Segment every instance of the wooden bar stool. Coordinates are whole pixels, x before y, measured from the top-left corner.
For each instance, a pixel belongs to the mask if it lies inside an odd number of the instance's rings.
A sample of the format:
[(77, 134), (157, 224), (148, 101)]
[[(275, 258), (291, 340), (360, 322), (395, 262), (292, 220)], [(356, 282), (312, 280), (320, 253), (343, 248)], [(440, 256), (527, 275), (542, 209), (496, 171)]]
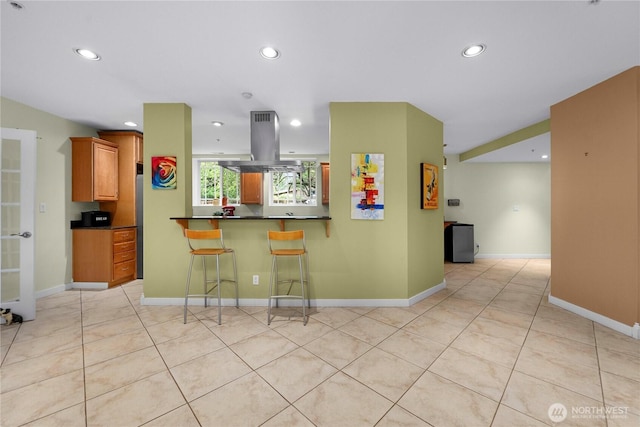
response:
[[(272, 265), (269, 290), (268, 311), (268, 324), (270, 325), (272, 319), (271, 312), (272, 300), (276, 301), (277, 308), (279, 299), (300, 299), (302, 303), (303, 326), (307, 324), (308, 318), (306, 310), (306, 306), (310, 306), (309, 292), (308, 288), (309, 282), (309, 263), (308, 252), (306, 248), (305, 238), (303, 229), (293, 231), (268, 231), (268, 243), (270, 252), (272, 256)], [(284, 279), (280, 279), (278, 273), (278, 257), (297, 257), (299, 272), (299, 278)], [(301, 289), (301, 295), (293, 295), (290, 293), (295, 282), (300, 283)], [(286, 293), (281, 293), (279, 285), (283, 283), (289, 283)]]
[[(218, 324), (221, 324), (221, 286), (222, 282), (230, 282), (234, 284), (236, 301), (236, 308), (239, 308), (238, 290), (237, 271), (235, 253), (233, 249), (225, 247), (221, 229), (205, 230), (194, 230), (184, 228), (184, 234), (188, 241), (191, 255), (187, 279), (185, 295), (184, 316), (185, 325), (187, 321), (187, 309), (189, 297), (200, 297), (204, 298), (204, 306), (207, 307), (211, 292), (217, 288), (218, 310)], [(204, 293), (200, 294), (190, 294), (190, 286), (193, 263), (196, 256), (201, 256), (202, 260), (204, 281)], [(233, 262), (233, 279), (223, 279), (220, 275), (220, 256), (226, 254), (231, 254)], [(215, 257), (216, 263), (216, 280), (209, 280), (207, 277), (207, 270), (206, 261), (207, 257)], [(208, 286), (212, 284), (216, 285), (208, 289)]]

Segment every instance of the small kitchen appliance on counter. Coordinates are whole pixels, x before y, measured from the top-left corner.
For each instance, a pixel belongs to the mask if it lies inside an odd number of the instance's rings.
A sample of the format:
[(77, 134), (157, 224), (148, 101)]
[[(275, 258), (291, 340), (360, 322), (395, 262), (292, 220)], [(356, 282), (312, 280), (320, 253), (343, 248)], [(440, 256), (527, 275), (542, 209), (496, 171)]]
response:
[(234, 216), (235, 208), (234, 206), (223, 206), (222, 208), (224, 217), (225, 216)]
[(87, 211), (81, 213), (82, 223), (82, 227), (105, 227), (111, 225), (111, 216), (110, 212), (106, 211)]

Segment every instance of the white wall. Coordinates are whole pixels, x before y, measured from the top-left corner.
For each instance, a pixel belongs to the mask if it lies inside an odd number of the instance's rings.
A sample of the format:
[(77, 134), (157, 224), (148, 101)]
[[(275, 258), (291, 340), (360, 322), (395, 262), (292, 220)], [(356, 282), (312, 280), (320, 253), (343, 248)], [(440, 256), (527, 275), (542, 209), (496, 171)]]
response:
[[(444, 190), (445, 220), (474, 224), (475, 242), (480, 245), (478, 257), (504, 257), (508, 258), (529, 257), (549, 257), (551, 252), (550, 195), (550, 163), (459, 163), (456, 156), (447, 156), (448, 167), (444, 172)], [(460, 206), (454, 207), (447, 206), (447, 199), (460, 199)]]

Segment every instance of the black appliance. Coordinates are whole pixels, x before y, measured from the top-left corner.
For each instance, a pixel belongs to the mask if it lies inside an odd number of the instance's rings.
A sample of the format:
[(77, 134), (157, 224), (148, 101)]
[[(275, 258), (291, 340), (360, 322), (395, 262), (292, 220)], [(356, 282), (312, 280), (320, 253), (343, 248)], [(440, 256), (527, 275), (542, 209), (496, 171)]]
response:
[(81, 221), (83, 227), (96, 227), (109, 226), (111, 223), (111, 216), (110, 212), (104, 211), (87, 211), (81, 213)]
[(474, 263), (474, 228), (473, 224), (452, 223), (444, 229), (445, 259), (451, 262), (470, 263)]

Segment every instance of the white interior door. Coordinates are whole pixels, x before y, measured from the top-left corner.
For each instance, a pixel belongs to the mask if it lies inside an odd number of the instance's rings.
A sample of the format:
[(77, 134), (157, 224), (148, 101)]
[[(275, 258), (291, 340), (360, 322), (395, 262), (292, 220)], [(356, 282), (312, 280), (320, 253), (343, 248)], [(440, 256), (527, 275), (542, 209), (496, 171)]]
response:
[(36, 131), (2, 128), (1, 133), (0, 155), (1, 159), (0, 216), (1, 239), (0, 286), (1, 307), (10, 309), (23, 317), (23, 320), (35, 320), (34, 258), (35, 254), (33, 232), (34, 234), (36, 157)]

